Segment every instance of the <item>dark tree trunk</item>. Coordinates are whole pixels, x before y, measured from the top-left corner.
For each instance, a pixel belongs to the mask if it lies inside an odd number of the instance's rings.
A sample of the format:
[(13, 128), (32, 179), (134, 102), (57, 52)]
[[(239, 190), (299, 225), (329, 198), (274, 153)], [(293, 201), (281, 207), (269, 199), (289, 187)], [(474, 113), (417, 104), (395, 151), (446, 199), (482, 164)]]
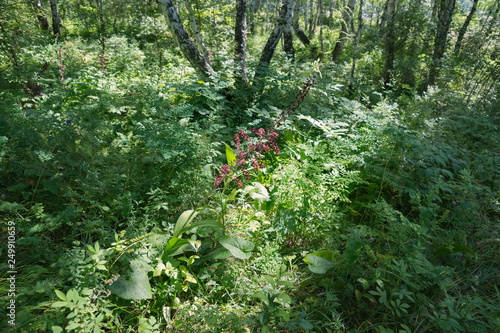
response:
[(42, 0), (36, 0), (36, 1), (32, 3), (34, 9), (36, 13), (36, 17), (42, 31), (49, 31), (50, 29), (50, 25), (48, 20), (46, 16), (45, 15), (41, 1)]
[(58, 37), (60, 34), (60, 19), (58, 10), (57, 5), (57, 1), (55, 0), (50, 0), (50, 4), (52, 17), (52, 27), (54, 36)]
[[(294, 59), (295, 55), (295, 50), (293, 44), (293, 36), (292, 21), (293, 9), (292, 11), (286, 18), (286, 22), (283, 33), (284, 49), (285, 53), (286, 53), (288, 58), (290, 59)], [(294, 0), (290, 0), (290, 7), (293, 8), (293, 4)]]
[(190, 2), (189, 0), (185, 2), (189, 15), (191, 24), (195, 38), (196, 44), (198, 48), (203, 56), (206, 62), (209, 62), (209, 54), (204, 43), (198, 28), (198, 26), (195, 15)]
[(182, 24), (177, 11), (171, 0), (158, 0), (162, 10), (169, 24), (170, 28), (176, 39), (180, 47), (182, 53), (201, 77), (208, 79), (215, 73), (211, 66), (198, 49), (187, 33)]
[(385, 24), (385, 39), (384, 56), (385, 58), (383, 74), (384, 86), (385, 89), (389, 89), (391, 80), (391, 74), (394, 67), (395, 47), (395, 10), (396, 0), (387, 0), (386, 5), (386, 9), (384, 14), (385, 18), (384, 20)]
[(455, 54), (459, 54), (461, 49), (462, 42), (468, 27), (471, 21), (473, 16), (477, 9), (477, 5), (479, 1), (480, 0), (474, 0), (471, 10), (468, 15), (466, 19), (459, 32), (456, 43), (454, 48), (454, 52)]
[(446, 49), (447, 39), (448, 33), (452, 20), (453, 13), (455, 6), (456, 0), (439, 0), (437, 29), (434, 41), (434, 49), (432, 59), (430, 66), (428, 79), (427, 86), (435, 84), (439, 75), (442, 59), (445, 53)]
[(299, 0), (297, 2), (296, 0), (293, 9), (293, 13), (292, 26), (295, 33), (298, 38), (305, 46), (310, 46), (311, 42), (300, 26), (299, 24), (300, 12), (300, 7), (301, 1)]
[(343, 19), (341, 25), (341, 31), (332, 54), (332, 61), (336, 62), (339, 58), (344, 48), (346, 39), (348, 38), (353, 15), (354, 9), (356, 2), (356, 0), (349, 0), (348, 5), (344, 8), (343, 13)]
[(235, 37), (235, 60), (238, 65), (239, 70), (236, 75), (236, 80), (243, 85), (247, 85), (248, 83), (246, 60), (246, 53), (247, 31), (246, 14), (247, 0), (236, 0), (236, 14)]
[(354, 41), (353, 50), (353, 55), (351, 71), (351, 81), (350, 88), (352, 89), (354, 82), (356, 64), (358, 52), (358, 48), (360, 39), (361, 36), (364, 23), (363, 22), (363, 5), (364, 0), (360, 0), (359, 6), (358, 19), (358, 26), (356, 34)]
[(287, 22), (290, 15), (292, 15), (292, 10), (293, 0), (283, 0), (283, 4), (277, 19), (277, 23), (275, 27), (271, 33), (263, 50), (258, 64), (255, 73), (253, 83), (259, 92), (263, 89), (264, 85), (264, 79), (266, 75), (272, 58), (277, 45), (285, 28)]

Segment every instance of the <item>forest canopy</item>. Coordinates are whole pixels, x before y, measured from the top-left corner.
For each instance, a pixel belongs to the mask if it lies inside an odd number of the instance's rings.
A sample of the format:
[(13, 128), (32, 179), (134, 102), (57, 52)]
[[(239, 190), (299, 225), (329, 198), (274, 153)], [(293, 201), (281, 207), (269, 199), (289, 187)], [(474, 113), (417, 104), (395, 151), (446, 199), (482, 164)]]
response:
[(500, 142), (499, 134), (500, 52), (500, 2), (495, 0), (135, 0), (3, 0), (0, 5), (0, 327), (10, 332), (486, 332), (500, 331)]

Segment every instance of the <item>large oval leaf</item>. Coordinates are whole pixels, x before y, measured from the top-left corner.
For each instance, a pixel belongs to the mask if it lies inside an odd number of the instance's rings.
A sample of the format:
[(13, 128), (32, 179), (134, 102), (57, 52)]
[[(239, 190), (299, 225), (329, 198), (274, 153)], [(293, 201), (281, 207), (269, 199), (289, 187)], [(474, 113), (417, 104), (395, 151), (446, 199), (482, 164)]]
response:
[(320, 251), (314, 252), (305, 256), (303, 260), (308, 264), (308, 267), (313, 273), (322, 274), (326, 273), (327, 271), (335, 266), (334, 261), (334, 257), (337, 253), (335, 251), (328, 250), (324, 251)]
[(247, 259), (251, 257), (251, 251), (255, 248), (255, 244), (247, 240), (240, 238), (226, 238), (219, 241), (221, 245), (225, 248), (230, 251), (233, 256), (240, 259)]
[(148, 264), (140, 260), (134, 260), (130, 262), (131, 270), (129, 276), (121, 276), (112, 284), (109, 287), (112, 293), (125, 299), (132, 299), (139, 300), (152, 298), (152, 294), (148, 276), (148, 271), (152, 270)]

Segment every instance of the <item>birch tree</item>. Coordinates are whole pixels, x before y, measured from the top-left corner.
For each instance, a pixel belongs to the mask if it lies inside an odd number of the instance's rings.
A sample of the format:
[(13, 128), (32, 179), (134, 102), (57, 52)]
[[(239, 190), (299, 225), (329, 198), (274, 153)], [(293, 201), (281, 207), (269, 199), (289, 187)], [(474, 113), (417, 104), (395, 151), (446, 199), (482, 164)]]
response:
[(182, 24), (177, 11), (171, 0), (158, 0), (160, 6), (174, 36), (184, 56), (190, 63), (198, 74), (202, 77), (206, 79), (215, 74), (215, 73), (209, 62), (204, 57), (191, 38), (190, 38)]
[(235, 36), (235, 60), (238, 66), (239, 71), (236, 75), (236, 80), (244, 85), (248, 84), (247, 70), (246, 61), (246, 52), (247, 30), (246, 16), (247, 4), (247, 0), (236, 0), (236, 13)]
[(293, 14), (292, 13), (293, 0), (283, 0), (283, 4), (281, 8), (278, 16), (276, 25), (271, 33), (261, 54), (254, 77), (254, 84), (258, 90), (262, 90), (264, 83), (264, 79), (267, 73), (269, 66), (277, 45), (281, 37), (286, 25), (289, 20), (289, 16)]
[(348, 39), (350, 30), (351, 30), (351, 26), (352, 18), (356, 2), (356, 0), (349, 0), (347, 6), (344, 8), (342, 16), (341, 31), (338, 39), (335, 45), (335, 47), (332, 53), (332, 61), (336, 62), (339, 58), (344, 48), (346, 40)]

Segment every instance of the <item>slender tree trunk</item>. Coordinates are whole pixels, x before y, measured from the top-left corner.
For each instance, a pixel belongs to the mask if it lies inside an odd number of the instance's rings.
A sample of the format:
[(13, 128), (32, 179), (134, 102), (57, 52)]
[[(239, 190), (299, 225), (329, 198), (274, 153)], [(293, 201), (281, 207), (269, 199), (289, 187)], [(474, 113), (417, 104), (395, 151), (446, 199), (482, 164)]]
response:
[[(292, 10), (290, 10), (290, 15), (289, 13), (286, 17), (286, 21), (285, 26), (283, 31), (284, 49), (285, 53), (286, 53), (288, 58), (290, 59), (294, 59), (295, 55), (295, 50), (293, 44), (293, 37), (292, 20), (292, 16), (293, 10)], [(294, 0), (289, 0), (289, 3), (290, 9), (294, 8), (293, 7)]]
[(337, 0), (330, 0), (329, 10), (328, 25), (331, 25), (333, 22), (333, 15), (337, 2)]
[(359, 6), (358, 19), (358, 26), (356, 34), (354, 41), (353, 50), (353, 57), (351, 71), (351, 81), (350, 88), (352, 89), (355, 78), (355, 71), (358, 52), (358, 48), (360, 39), (361, 36), (364, 23), (363, 22), (363, 5), (364, 0), (360, 0)]
[(332, 54), (332, 61), (335, 62), (338, 60), (345, 46), (345, 42), (348, 37), (355, 5), (357, 0), (349, 0), (348, 5), (344, 8), (343, 15), (343, 19), (341, 25), (341, 31)]
[(58, 10), (57, 5), (57, 1), (55, 0), (50, 0), (50, 4), (52, 17), (52, 27), (54, 36), (58, 37), (60, 34), (60, 19)]
[(44, 12), (43, 6), (42, 5), (41, 0), (34, 0), (36, 1), (32, 2), (32, 6), (34, 9), (36, 13), (36, 17), (42, 31), (49, 31), (50, 29), (50, 25), (48, 20)]
[(178, 15), (178, 12), (171, 0), (158, 0), (161, 8), (173, 34), (180, 47), (182, 53), (191, 64), (197, 73), (203, 78), (208, 79), (215, 73), (210, 64), (203, 56), (189, 36), (184, 28)]
[(305, 46), (310, 46), (311, 42), (300, 26), (299, 24), (300, 14), (300, 8), (301, 2), (302, 1), (298, 0), (294, 2), (293, 13), (292, 26), (295, 33), (298, 38)]
[(193, 10), (191, 4), (189, 0), (187, 0), (185, 3), (188, 11), (192, 29), (193, 29), (193, 33), (195, 37), (195, 41), (197, 46), (204, 58), (207, 63), (210, 61), (209, 54), (201, 36), (198, 27), (194, 11)]
[(386, 4), (385, 17), (385, 49), (384, 47), (385, 54), (385, 58), (383, 74), (384, 86), (385, 90), (390, 89), (391, 75), (394, 67), (395, 47), (395, 10), (396, 0), (387, 0)]
[(106, 32), (106, 19), (104, 11), (103, 2), (103, 0), (96, 0), (97, 4), (99, 19), (99, 28), (100, 34), (101, 36), (105, 36)]
[(277, 19), (277, 23), (275, 27), (271, 33), (263, 50), (258, 64), (255, 73), (253, 82), (256, 87), (258, 92), (262, 91), (264, 87), (264, 79), (266, 75), (272, 58), (277, 45), (280, 39), (284, 29), (288, 21), (288, 17), (292, 14), (292, 10), (293, 0), (283, 0), (283, 4)]
[(466, 19), (459, 32), (456, 43), (455, 42), (454, 52), (456, 55), (460, 53), (462, 42), (468, 27), (471, 21), (473, 16), (476, 11), (479, 0), (474, 0), (471, 10), (468, 15)]
[(434, 48), (432, 60), (430, 66), (428, 79), (427, 86), (435, 84), (439, 75), (439, 71), (441, 66), (441, 62), (446, 50), (447, 39), (448, 33), (451, 23), (456, 0), (437, 0), (439, 1), (437, 29), (434, 41)]
[(235, 60), (238, 65), (239, 70), (236, 75), (236, 81), (240, 83), (245, 86), (248, 84), (247, 70), (246, 61), (246, 51), (247, 33), (246, 14), (247, 0), (236, 0), (236, 14), (235, 37)]

